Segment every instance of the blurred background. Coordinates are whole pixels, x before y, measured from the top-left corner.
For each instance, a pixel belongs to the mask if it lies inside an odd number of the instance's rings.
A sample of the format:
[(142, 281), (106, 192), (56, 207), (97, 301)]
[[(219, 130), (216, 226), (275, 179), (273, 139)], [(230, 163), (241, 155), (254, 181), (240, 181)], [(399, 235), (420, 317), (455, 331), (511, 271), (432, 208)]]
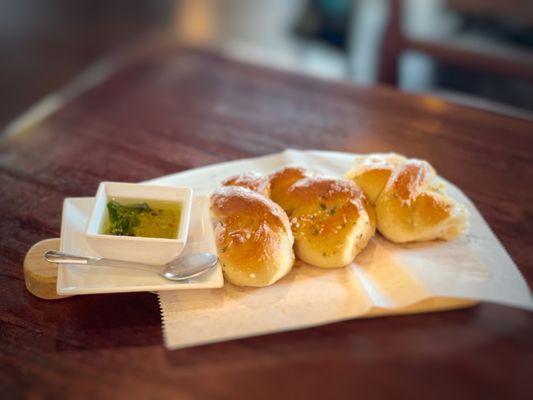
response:
[(168, 32), (184, 43), (215, 48), (231, 57), (329, 79), (350, 81), (362, 85), (385, 84), (408, 92), (424, 92), (466, 105), (521, 118), (533, 119), (533, 0), (180, 0), (0, 0), (0, 124), (2, 128), (46, 95), (63, 87), (87, 68), (113, 52), (154, 32)]

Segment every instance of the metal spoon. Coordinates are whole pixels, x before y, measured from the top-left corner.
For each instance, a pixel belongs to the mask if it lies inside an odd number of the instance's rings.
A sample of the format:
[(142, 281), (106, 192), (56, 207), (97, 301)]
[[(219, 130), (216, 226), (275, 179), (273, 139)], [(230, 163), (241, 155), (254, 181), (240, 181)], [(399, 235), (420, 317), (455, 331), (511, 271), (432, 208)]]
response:
[(47, 251), (43, 256), (48, 262), (62, 264), (79, 264), (138, 270), (147, 271), (158, 274), (167, 279), (174, 281), (181, 281), (196, 277), (206, 272), (214, 267), (218, 262), (218, 257), (210, 253), (199, 253), (178, 257), (163, 265), (152, 265), (95, 257), (90, 257), (74, 255), (55, 251)]

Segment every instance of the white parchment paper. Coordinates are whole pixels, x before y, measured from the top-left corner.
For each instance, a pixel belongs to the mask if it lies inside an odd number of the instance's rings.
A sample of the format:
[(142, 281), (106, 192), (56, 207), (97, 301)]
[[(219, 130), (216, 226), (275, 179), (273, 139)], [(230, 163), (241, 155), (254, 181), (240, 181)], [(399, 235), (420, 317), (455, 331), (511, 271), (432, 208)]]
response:
[[(533, 310), (533, 301), (530, 290), (515, 264), (470, 200), (455, 186), (448, 184), (448, 194), (466, 205), (471, 213), (471, 227), (467, 235), (452, 241), (401, 245), (393, 244), (377, 235), (351, 265), (341, 269), (324, 270), (297, 262), (290, 274), (272, 286), (258, 289), (237, 287), (226, 283), (222, 289), (169, 292), (159, 292), (159, 297), (166, 348), (173, 349), (249, 336), (309, 327), (352, 318), (443, 310), (471, 305), (478, 301), (489, 301)], [(266, 174), (287, 164), (295, 164), (317, 172), (342, 177), (351, 165), (355, 154), (335, 152), (287, 150), (278, 154), (217, 164), (155, 179), (150, 183), (191, 186), (197, 194), (210, 194), (226, 176), (252, 170)]]

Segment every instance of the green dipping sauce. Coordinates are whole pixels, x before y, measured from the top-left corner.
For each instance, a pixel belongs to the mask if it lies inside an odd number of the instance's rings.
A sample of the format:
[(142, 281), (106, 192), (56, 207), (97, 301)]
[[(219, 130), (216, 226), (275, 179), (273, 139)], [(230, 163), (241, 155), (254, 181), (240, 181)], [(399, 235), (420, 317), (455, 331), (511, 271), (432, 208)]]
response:
[(181, 211), (181, 204), (178, 202), (164, 201), (134, 202), (130, 199), (124, 200), (113, 199), (107, 203), (108, 214), (109, 218), (104, 228), (104, 233), (112, 235), (142, 237), (176, 239), (179, 227)]

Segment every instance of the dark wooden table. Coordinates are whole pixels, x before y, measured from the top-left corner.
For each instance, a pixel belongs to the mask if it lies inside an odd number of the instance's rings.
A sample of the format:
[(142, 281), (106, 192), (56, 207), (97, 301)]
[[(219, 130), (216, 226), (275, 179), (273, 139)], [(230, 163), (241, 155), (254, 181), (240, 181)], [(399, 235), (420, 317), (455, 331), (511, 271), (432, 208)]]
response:
[(38, 240), (59, 236), (61, 206), (65, 196), (92, 196), (101, 180), (139, 181), (208, 164), (280, 151), (287, 147), (336, 150), (356, 152), (394, 151), (430, 160), (443, 176), (457, 184), (471, 197), (512, 256), (531, 286), (533, 281), (532, 224), (533, 123), (456, 106), (431, 97), (412, 96), (384, 88), (365, 88), (343, 83), (333, 83), (234, 62), (210, 52), (184, 49), (162, 41), (130, 54), (132, 59), (101, 83), (67, 103), (49, 117), (0, 141), (1, 224), (0, 385), (1, 398), (52, 398), (90, 396), (217, 398), (343, 397), (436, 398), (531, 398), (533, 391), (533, 313), (487, 303), (471, 309), (431, 314), (350, 321), (316, 328), (245, 339), (171, 352), (163, 349), (157, 297), (148, 293), (81, 296), (57, 301), (41, 301), (25, 291), (21, 264), (26, 251)]

